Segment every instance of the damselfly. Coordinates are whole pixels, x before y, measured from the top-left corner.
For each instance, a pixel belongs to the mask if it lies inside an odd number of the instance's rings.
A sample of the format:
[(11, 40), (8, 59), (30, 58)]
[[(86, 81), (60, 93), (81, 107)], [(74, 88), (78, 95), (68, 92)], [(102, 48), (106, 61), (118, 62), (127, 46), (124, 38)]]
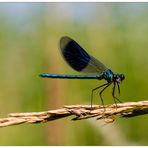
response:
[(91, 97), (91, 105), (92, 107), (93, 95), (94, 91), (95, 91), (100, 88), (103, 88), (99, 93), (103, 107), (104, 107), (104, 102), (102, 96), (102, 94), (106, 88), (113, 84), (112, 95), (112, 96), (114, 99), (115, 104), (116, 104), (116, 100), (120, 102), (121, 102), (115, 95), (115, 89), (117, 84), (118, 92), (119, 96), (120, 94), (120, 87), (119, 85), (125, 78), (126, 77), (122, 74), (115, 74), (102, 63), (100, 61), (96, 59), (92, 56), (87, 53), (77, 42), (70, 38), (70, 37), (65, 36), (61, 38), (60, 43), (60, 51), (63, 57), (70, 67), (79, 72), (90, 74), (91, 75), (76, 75), (58, 74), (47, 74), (49, 73), (40, 74), (41, 77), (50, 78), (72, 79), (94, 79), (101, 80), (103, 79), (107, 81), (108, 82), (104, 84), (93, 89), (92, 88)]

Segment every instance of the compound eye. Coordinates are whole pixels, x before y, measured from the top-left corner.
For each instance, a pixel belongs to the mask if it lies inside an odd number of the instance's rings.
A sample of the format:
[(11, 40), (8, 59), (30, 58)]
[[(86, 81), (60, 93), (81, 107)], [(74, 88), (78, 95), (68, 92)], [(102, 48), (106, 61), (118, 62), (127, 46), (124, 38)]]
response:
[(120, 76), (121, 80), (124, 80), (125, 78), (125, 77), (122, 73)]
[(119, 83), (121, 83), (125, 78), (126, 77), (122, 74), (118, 74), (120, 75), (116, 75), (116, 81)]

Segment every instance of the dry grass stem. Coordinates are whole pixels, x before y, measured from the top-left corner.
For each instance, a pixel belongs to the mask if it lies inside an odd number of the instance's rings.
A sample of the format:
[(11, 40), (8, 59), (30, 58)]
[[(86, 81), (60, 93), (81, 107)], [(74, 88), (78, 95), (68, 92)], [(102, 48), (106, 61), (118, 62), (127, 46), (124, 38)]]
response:
[(73, 115), (76, 116), (71, 120), (80, 120), (88, 118), (96, 117), (98, 121), (100, 119), (105, 119), (105, 122), (109, 123), (114, 121), (117, 117), (128, 118), (141, 115), (148, 114), (148, 101), (140, 101), (136, 102), (131, 102), (121, 103), (117, 104), (117, 108), (115, 104), (110, 105), (106, 105), (104, 110), (103, 106), (98, 105), (94, 105), (93, 104), (92, 109), (90, 105), (72, 105), (64, 106), (63, 108), (59, 109), (52, 110), (40, 112), (36, 112), (20, 113), (10, 113), (7, 118), (0, 118), (0, 127), (4, 127), (6, 126), (19, 124), (26, 123), (39, 123), (46, 122), (59, 119), (62, 118)]

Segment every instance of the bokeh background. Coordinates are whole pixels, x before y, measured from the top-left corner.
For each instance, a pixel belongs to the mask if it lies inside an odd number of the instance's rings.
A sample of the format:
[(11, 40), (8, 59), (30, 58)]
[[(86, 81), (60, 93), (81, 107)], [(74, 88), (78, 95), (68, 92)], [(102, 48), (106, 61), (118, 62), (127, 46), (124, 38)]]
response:
[[(80, 104), (90, 104), (90, 94), (92, 89), (104, 83), (104, 81), (90, 80), (70, 80), (44, 79), (39, 77), (38, 74), (47, 73), (80, 74), (73, 70), (65, 63), (60, 54), (59, 49), (59, 39), (63, 36), (67, 35), (74, 39), (92, 55), (103, 62), (107, 67), (112, 69), (116, 73), (121, 73), (125, 74), (126, 78), (121, 85), (121, 96), (120, 98), (123, 102), (145, 100), (148, 98), (148, 36), (148, 3), (0, 3), (0, 117), (6, 117), (8, 113), (19, 112), (34, 112), (59, 108), (65, 105)], [(63, 146), (83, 145), (148, 145), (148, 118), (146, 115), (128, 119), (118, 119), (113, 123), (107, 125), (102, 121), (97, 121), (93, 119), (78, 121), (71, 121), (71, 117), (50, 122), (35, 125), (31, 124), (25, 124), (14, 126), (0, 128), (0, 145), (65, 145)], [(111, 94), (111, 87), (104, 94), (104, 98), (105, 104), (114, 103)], [(100, 102), (97, 91), (95, 94), (94, 104), (99, 104)]]

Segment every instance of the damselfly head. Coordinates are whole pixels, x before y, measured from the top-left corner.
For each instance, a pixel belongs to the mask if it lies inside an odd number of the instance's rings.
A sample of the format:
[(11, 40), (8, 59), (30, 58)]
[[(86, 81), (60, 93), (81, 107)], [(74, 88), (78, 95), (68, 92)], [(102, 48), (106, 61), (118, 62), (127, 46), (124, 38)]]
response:
[(122, 74), (114, 74), (114, 81), (118, 82), (116, 83), (121, 83), (125, 78), (126, 77)]

